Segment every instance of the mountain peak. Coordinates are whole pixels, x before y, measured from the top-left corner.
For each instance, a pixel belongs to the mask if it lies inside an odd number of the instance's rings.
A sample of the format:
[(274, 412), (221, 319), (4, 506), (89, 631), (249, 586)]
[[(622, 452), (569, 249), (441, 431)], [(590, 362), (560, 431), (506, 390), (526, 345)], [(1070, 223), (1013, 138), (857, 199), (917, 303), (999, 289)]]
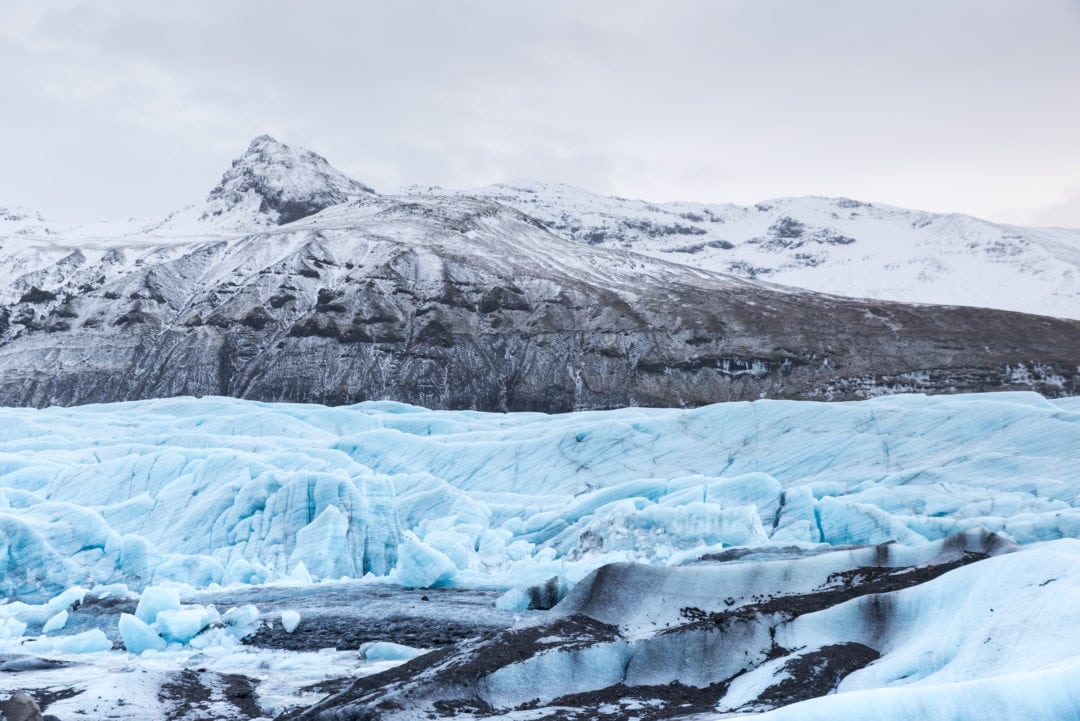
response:
[(262, 134), (253, 138), (253, 139), (249, 145), (248, 152), (266, 146), (273, 146), (283, 148), (289, 147), (267, 134)]
[(268, 135), (260, 135), (253, 139), (244, 153), (234, 161), (208, 196), (205, 217), (252, 213), (261, 224), (282, 225), (313, 214), (331, 206), (353, 199), (375, 194), (371, 188), (340, 173), (323, 157), (309, 150), (284, 144)]

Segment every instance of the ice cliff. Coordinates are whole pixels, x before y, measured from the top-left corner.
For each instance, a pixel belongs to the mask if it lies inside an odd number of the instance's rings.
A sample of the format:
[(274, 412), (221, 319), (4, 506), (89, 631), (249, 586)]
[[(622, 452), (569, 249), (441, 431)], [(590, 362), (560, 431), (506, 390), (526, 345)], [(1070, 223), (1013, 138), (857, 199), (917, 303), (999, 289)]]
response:
[(3, 409), (0, 427), (0, 523), (5, 557), (0, 585), (5, 595), (30, 598), (79, 584), (122, 582), (136, 588), (170, 579), (190, 584), (255, 583), (289, 576), (301, 565), (315, 578), (386, 576), (408, 585), (540, 582), (555, 574), (578, 578), (602, 563), (619, 559), (674, 563), (709, 549), (770, 544), (920, 544), (966, 530), (985, 529), (1023, 543), (1079, 536), (1080, 405), (1070, 399), (1048, 401), (1030, 393), (947, 397), (899, 396), (846, 404), (773, 401), (713, 405), (694, 410), (632, 409), (559, 415), (438, 412), (388, 402), (333, 408), (311, 405), (273, 405), (220, 398), (159, 400), (66, 409)]

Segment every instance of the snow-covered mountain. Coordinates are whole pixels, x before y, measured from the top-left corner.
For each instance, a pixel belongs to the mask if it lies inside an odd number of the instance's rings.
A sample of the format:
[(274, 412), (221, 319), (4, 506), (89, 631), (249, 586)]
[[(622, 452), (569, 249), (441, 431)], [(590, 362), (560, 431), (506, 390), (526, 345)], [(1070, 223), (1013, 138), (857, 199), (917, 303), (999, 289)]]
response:
[(1080, 390), (1080, 322), (974, 308), (906, 305), (829, 296), (690, 267), (625, 250), (560, 238), (534, 217), (494, 200), (442, 193), (382, 196), (340, 174), (319, 156), (261, 137), (230, 167), (206, 199), (162, 221), (48, 234), (16, 233), (0, 237), (0, 404), (16, 405), (68, 404), (178, 395), (220, 394), (260, 399), (344, 403), (366, 399), (394, 399), (433, 407), (560, 411), (633, 405), (679, 406), (758, 397), (857, 398), (901, 391), (950, 392), (1031, 388), (1052, 396)]
[(32, 235), (36, 236), (47, 235), (54, 232), (50, 229), (46, 220), (36, 211), (24, 208), (10, 208), (0, 207), (0, 237), (12, 235)]
[(203, 203), (190, 206), (170, 216), (161, 222), (138, 229), (137, 233), (142, 235), (177, 234), (206, 232), (211, 229), (236, 232), (250, 231), (260, 226), (280, 226), (348, 201), (362, 202), (375, 194), (371, 188), (340, 173), (322, 157), (308, 150), (289, 146), (264, 135), (254, 139), (244, 154), (235, 160)]
[(959, 214), (936, 214), (841, 198), (802, 197), (771, 200), (751, 206), (679, 202), (657, 203), (598, 195), (574, 186), (525, 180), (464, 191), (417, 186), (403, 192), (486, 198), (513, 207), (536, 218), (561, 237), (597, 246), (624, 249), (698, 268), (841, 295), (907, 302), (977, 306), (1080, 319), (1080, 229), (1023, 227), (998, 224)]

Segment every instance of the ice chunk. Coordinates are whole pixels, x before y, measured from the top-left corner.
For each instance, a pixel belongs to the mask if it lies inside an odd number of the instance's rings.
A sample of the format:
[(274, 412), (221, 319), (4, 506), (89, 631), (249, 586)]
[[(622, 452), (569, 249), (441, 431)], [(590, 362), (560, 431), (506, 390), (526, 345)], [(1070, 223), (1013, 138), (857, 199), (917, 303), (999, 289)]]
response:
[(46, 604), (50, 611), (58, 611), (70, 608), (82, 603), (88, 590), (80, 586), (74, 586), (51, 598)]
[(426, 653), (425, 650), (390, 642), (366, 642), (359, 647), (359, 654), (362, 659), (373, 661), (385, 661), (408, 660)]
[(119, 620), (119, 630), (126, 649), (131, 653), (140, 654), (147, 650), (164, 650), (168, 643), (150, 626), (136, 616), (124, 613)]
[(156, 624), (164, 639), (169, 642), (185, 644), (210, 624), (219, 620), (219, 615), (213, 607), (190, 606), (175, 610), (162, 610), (157, 615)]
[(446, 555), (455, 565), (459, 569), (468, 568), (472, 559), (476, 556), (477, 538), (484, 529), (479, 526), (472, 526), (461, 524), (458, 516), (452, 516), (428, 525), (429, 529), (423, 536), (423, 542), (428, 546)]
[(175, 588), (169, 587), (151, 586), (143, 590), (136, 608), (135, 615), (138, 619), (147, 624), (151, 624), (155, 622), (161, 612), (179, 610), (181, 606), (178, 592)]
[(244, 626), (254, 624), (259, 618), (259, 612), (258, 608), (251, 604), (246, 604), (242, 606), (231, 608), (222, 616), (222, 621), (225, 625), (236, 626)]
[(293, 633), (299, 625), (301, 617), (298, 612), (291, 610), (286, 610), (281, 612), (280, 619), (283, 629), (288, 633)]
[(66, 625), (69, 617), (68, 610), (62, 610), (50, 618), (43, 626), (41, 630), (42, 634), (46, 634), (63, 629)]
[(313, 578), (303, 561), (299, 561), (293, 568), (289, 574), (288, 580), (304, 585), (309, 585), (313, 583)]
[(242, 557), (236, 556), (227, 565), (224, 579), (225, 583), (257, 584), (267, 581), (270, 575), (265, 569), (252, 563), (248, 560)]
[(565, 597), (570, 589), (570, 583), (564, 577), (552, 577), (543, 583), (526, 587), (520, 587), (509, 590), (496, 600), (495, 607), (504, 610), (522, 611), (527, 610), (549, 610)]
[(22, 648), (32, 652), (48, 652), (53, 651), (63, 653), (91, 653), (111, 650), (112, 643), (101, 629), (93, 629), (75, 635), (50, 638), (43, 637), (23, 644)]
[(113, 598), (125, 598), (134, 600), (138, 600), (138, 594), (130, 590), (126, 584), (119, 583), (113, 584), (103, 584), (95, 585), (92, 590), (88, 592), (92, 598), (98, 599)]
[(29, 625), (14, 617), (6, 618), (0, 626), (0, 637), (5, 638), (17, 638), (22, 636)]
[(497, 609), (509, 611), (523, 611), (529, 609), (530, 598), (527, 587), (516, 587), (507, 591), (495, 600), (494, 605)]
[(399, 547), (398, 563), (395, 574), (396, 580), (404, 586), (415, 588), (427, 588), (448, 582), (453, 576), (458, 567), (444, 554), (421, 542), (413, 533), (406, 532), (404, 541)]

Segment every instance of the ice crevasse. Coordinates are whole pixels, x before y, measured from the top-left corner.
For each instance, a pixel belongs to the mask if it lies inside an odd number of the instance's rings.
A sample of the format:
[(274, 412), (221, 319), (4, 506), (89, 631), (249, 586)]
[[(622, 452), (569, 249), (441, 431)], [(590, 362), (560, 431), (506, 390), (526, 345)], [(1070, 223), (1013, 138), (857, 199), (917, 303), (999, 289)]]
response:
[(463, 585), (526, 586), (557, 576), (575, 581), (604, 562), (632, 559), (671, 565), (728, 546), (884, 543), (916, 545), (970, 529), (987, 529), (1022, 543), (1080, 536), (1080, 399), (1047, 400), (1035, 394), (1004, 393), (955, 396), (894, 396), (853, 403), (770, 401), (721, 404), (695, 409), (632, 409), (552, 415), (433, 411), (384, 401), (344, 407), (262, 403), (222, 398), (182, 398), (66, 408), (0, 410), (0, 595), (41, 602), (68, 588), (123, 583), (136, 590), (173, 581), (194, 586), (372, 577), (409, 586)]

